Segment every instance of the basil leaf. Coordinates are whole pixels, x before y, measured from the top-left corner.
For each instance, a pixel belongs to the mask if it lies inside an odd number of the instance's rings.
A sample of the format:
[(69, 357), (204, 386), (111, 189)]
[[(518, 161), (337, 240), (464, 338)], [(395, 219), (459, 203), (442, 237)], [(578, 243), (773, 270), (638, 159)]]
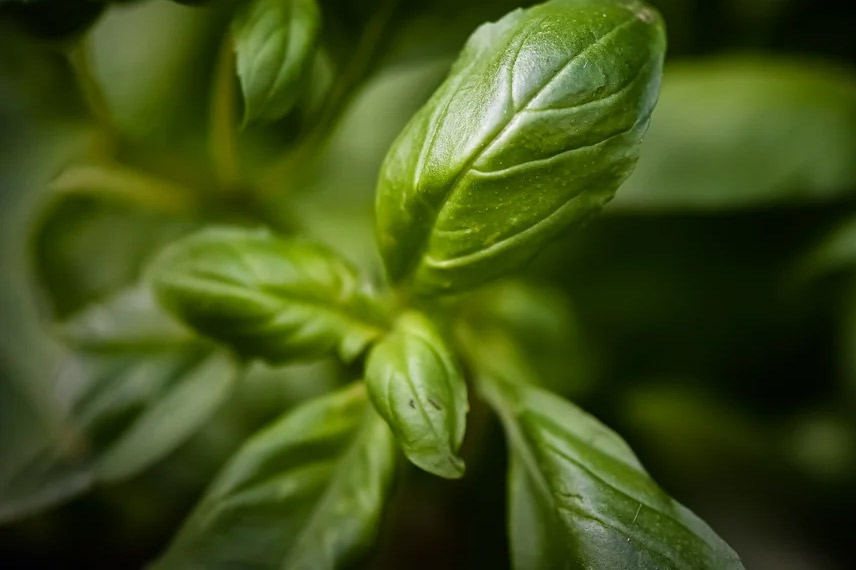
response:
[(524, 376), (538, 379), (538, 383), (549, 390), (567, 395), (578, 395), (590, 387), (587, 359), (589, 353), (583, 343), (581, 329), (574, 311), (566, 297), (561, 291), (523, 281), (505, 280), (477, 292), (462, 301), (464, 330), (460, 331), (471, 336), (471, 340), (486, 346), (482, 349), (493, 352), (493, 358), (503, 360), (503, 367), (525, 369)]
[(510, 465), (508, 489), (512, 563), (517, 570), (590, 568), (608, 570), (619, 568), (661, 570), (744, 569), (738, 556), (701, 520), (666, 494), (653, 482), (625, 442), (616, 434), (574, 405), (546, 391), (524, 383), (513, 383), (496, 376), (483, 382), (485, 396), (501, 417), (509, 439)]
[(379, 413), (388, 423), (410, 461), (428, 472), (447, 478), (460, 478), (464, 472), (464, 462), (457, 454), (464, 437), (468, 407), (465, 381), (452, 352), (431, 321), (421, 313), (409, 312), (400, 318), (392, 332), (371, 350), (367, 361), (366, 381), (371, 399)]
[(0, 524), (42, 509), (85, 491), (92, 483), (91, 475), (85, 468), (73, 461), (60, 462), (44, 451), (60, 447), (65, 426), (58, 410), (45, 404), (44, 391), (38, 390), (36, 398), (28, 389), (45, 380), (37, 373), (8, 367), (7, 359), (3, 357), (0, 361)]
[(57, 326), (57, 333), (65, 343), (82, 352), (108, 355), (123, 352), (151, 352), (191, 343), (199, 344), (199, 340), (191, 332), (180, 325), (159, 307), (147, 288), (135, 287), (121, 292), (98, 304), (92, 305)]
[(200, 568), (213, 569), (238, 568), (330, 569), (341, 568), (359, 556), (375, 538), (396, 462), (394, 440), (383, 422), (367, 405), (364, 386), (357, 384), (341, 391), (309, 402), (289, 412), (247, 441), (216, 478), (167, 551), (153, 567), (158, 570)]
[(639, 166), (625, 185), (612, 207), (640, 211), (701, 211), (754, 207), (773, 204), (821, 202), (842, 198), (856, 189), (856, 73), (821, 62), (798, 62), (764, 57), (732, 56), (672, 65), (668, 68), (662, 94)]
[(335, 351), (345, 360), (353, 359), (382, 329), (383, 321), (378, 308), (359, 282), (355, 270), (325, 248), (306, 242), (279, 238), (265, 230), (213, 228), (199, 232), (168, 247), (154, 263), (152, 275), (158, 297), (169, 310), (198, 331), (227, 344), (245, 357), (258, 358), (274, 364), (320, 357)]
[(236, 364), (230, 356), (184, 331), (165, 316), (145, 289), (139, 288), (124, 292), (77, 315), (61, 326), (60, 333), (77, 349), (67, 355), (54, 380), (55, 406), (60, 414), (51, 437), (47, 438), (0, 481), (0, 519), (16, 518), (46, 507), (85, 490), (95, 483), (125, 479), (150, 467), (190, 438), (230, 395), (238, 372)]
[(654, 10), (635, 0), (553, 0), (526, 10), (516, 10), (497, 22), (480, 27), (468, 41), (448, 78), (398, 136), (383, 164), (377, 192), (377, 238), (390, 278), (395, 282), (411, 280), (415, 290), (423, 295), (477, 286), (520, 267), (559, 233), (598, 212), (632, 170), (658, 94), (665, 43), (662, 22)]
[(291, 110), (304, 90), (312, 64), (320, 27), (321, 14), (316, 0), (252, 0), (235, 18), (232, 28), (237, 58), (237, 69), (245, 101), (245, 123), (258, 120), (272, 120), (282, 117)]
[(32, 252), (34, 267), (42, 292), (57, 317), (66, 318), (90, 304), (130, 286), (139, 279), (142, 265), (156, 249), (163, 246), (193, 227), (193, 222), (183, 215), (189, 207), (190, 196), (180, 187), (167, 186), (121, 168), (104, 165), (79, 165), (68, 169), (50, 184), (51, 193), (39, 212), (33, 239)]
[(102, 441), (93, 464), (96, 478), (104, 481), (122, 479), (145, 469), (195, 433), (229, 395), (238, 371), (234, 360), (180, 328), (159, 309), (147, 289), (137, 288), (119, 294), (100, 306), (94, 306), (65, 324), (62, 330), (69, 341), (81, 349), (77, 356), (78, 365), (65, 373), (80, 377), (68, 381), (87, 383), (75, 399), (71, 414), (93, 442)]

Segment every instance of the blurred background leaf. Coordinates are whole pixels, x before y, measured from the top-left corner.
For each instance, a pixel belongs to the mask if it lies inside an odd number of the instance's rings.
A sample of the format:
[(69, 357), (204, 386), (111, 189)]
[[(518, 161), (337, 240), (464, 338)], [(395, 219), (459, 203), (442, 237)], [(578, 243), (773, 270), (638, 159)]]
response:
[(821, 62), (802, 62), (760, 57), (729, 57), (673, 64), (666, 72), (660, 100), (637, 168), (609, 208), (639, 211), (690, 210), (720, 211), (727, 209), (827, 201), (853, 196), (856, 185), (856, 72)]

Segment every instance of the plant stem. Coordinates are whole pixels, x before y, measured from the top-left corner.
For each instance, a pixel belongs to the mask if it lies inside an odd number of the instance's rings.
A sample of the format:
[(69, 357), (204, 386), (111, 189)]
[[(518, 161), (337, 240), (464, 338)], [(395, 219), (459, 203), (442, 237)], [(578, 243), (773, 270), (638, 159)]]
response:
[(215, 172), (221, 184), (228, 189), (234, 188), (240, 180), (240, 171), (237, 138), (236, 97), (235, 60), (231, 37), (228, 33), (222, 44), (215, 73), (210, 110), (210, 150)]
[(114, 164), (85, 164), (71, 167), (67, 169), (49, 184), (49, 189), (57, 194), (91, 196), (99, 196), (112, 201), (127, 203), (152, 211), (173, 215), (186, 214), (195, 210), (198, 206), (192, 191), (176, 183), (125, 166)]
[(92, 63), (91, 44), (88, 35), (84, 35), (68, 53), (67, 57), (76, 77), (77, 83), (89, 110), (100, 130), (108, 149), (112, 149), (116, 144), (119, 132), (105, 95), (96, 77)]

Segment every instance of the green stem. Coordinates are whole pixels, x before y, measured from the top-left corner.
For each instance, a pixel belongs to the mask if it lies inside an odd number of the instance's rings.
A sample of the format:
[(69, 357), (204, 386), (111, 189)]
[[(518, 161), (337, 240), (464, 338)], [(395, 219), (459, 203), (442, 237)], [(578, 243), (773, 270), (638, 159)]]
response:
[(56, 194), (91, 196), (99, 196), (115, 201), (130, 204), (150, 210), (167, 214), (184, 214), (194, 211), (197, 206), (194, 194), (183, 186), (125, 166), (110, 164), (87, 164), (70, 167), (49, 184), (49, 189)]
[(214, 79), (213, 92), (210, 109), (210, 150), (215, 172), (221, 184), (226, 188), (234, 188), (240, 180), (240, 170), (237, 137), (236, 99), (235, 60), (231, 36), (227, 34), (220, 51)]
[(100, 130), (108, 147), (113, 148), (118, 138), (118, 130), (106, 97), (96, 77), (92, 63), (91, 46), (88, 35), (84, 35), (80, 40), (67, 54), (68, 60), (76, 77), (77, 83), (89, 110)]

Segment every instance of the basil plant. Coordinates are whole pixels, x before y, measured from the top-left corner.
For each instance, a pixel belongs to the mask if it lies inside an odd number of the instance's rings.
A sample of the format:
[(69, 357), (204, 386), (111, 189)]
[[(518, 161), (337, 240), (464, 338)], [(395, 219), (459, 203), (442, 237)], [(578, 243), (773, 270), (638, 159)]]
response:
[[(218, 17), (229, 19), (212, 105), (210, 177), (217, 191), (201, 192), (184, 180), (169, 182), (143, 159), (125, 160), (134, 147), (102, 112), (105, 160), (72, 164), (51, 184), (57, 197), (45, 207), (34, 240), (38, 272), (85, 386), (69, 406), (91, 444), (72, 484), (53, 496), (4, 503), (3, 518), (11, 519), (93, 486), (121, 481), (150, 468), (218, 417), (217, 413), (258, 365), (275, 371), (292, 364), (331, 359), (349, 378), (343, 385), (288, 409), (237, 447), (152, 567), (156, 569), (340, 569), (366, 560), (414, 470), (450, 480), (503, 475), (476, 470), (486, 417), (498, 418), (506, 436), (508, 560), (515, 570), (616, 569), (727, 570), (744, 568), (738, 556), (709, 526), (657, 485), (621, 437), (584, 410), (551, 390), (575, 365), (545, 366), (506, 310), (515, 295), (537, 303), (537, 295), (514, 279), (547, 244), (594, 218), (634, 170), (658, 98), (666, 46), (665, 26), (658, 12), (640, 0), (553, 0), (511, 12), (472, 31), (443, 82), (406, 124), (387, 152), (376, 181), (375, 236), (384, 271), (365, 270), (302, 230), (298, 213), (282, 214), (279, 207), (298, 191), (300, 163), (320, 145), (352, 94), (383, 52), (395, 46), (390, 30), (430, 8), (380, 1), (383, 17), (358, 21), (375, 43), (351, 42), (348, 4), (310, 0), (253, 0), (218, 6)], [(72, 248), (109, 255), (110, 240), (70, 241), (56, 223), (75, 215), (75, 199), (103, 202), (115, 227), (145, 226), (132, 249), (101, 275), (82, 283), (74, 277)], [(289, 152), (254, 179), (236, 144), (252, 129), (280, 139)], [(17, 15), (50, 9), (51, 1), (3, 2)], [(50, 470), (35, 459), (15, 480), (23, 483)], [(81, 2), (88, 22), (104, 9), (103, 2)], [(289, 192), (264, 192), (286, 178)], [(117, 412), (118, 391), (134, 405)], [(98, 109), (98, 94), (84, 88), (84, 96)], [(143, 377), (158, 381), (139, 389), (133, 383)], [(117, 282), (129, 283), (125, 290), (107, 296)]]

